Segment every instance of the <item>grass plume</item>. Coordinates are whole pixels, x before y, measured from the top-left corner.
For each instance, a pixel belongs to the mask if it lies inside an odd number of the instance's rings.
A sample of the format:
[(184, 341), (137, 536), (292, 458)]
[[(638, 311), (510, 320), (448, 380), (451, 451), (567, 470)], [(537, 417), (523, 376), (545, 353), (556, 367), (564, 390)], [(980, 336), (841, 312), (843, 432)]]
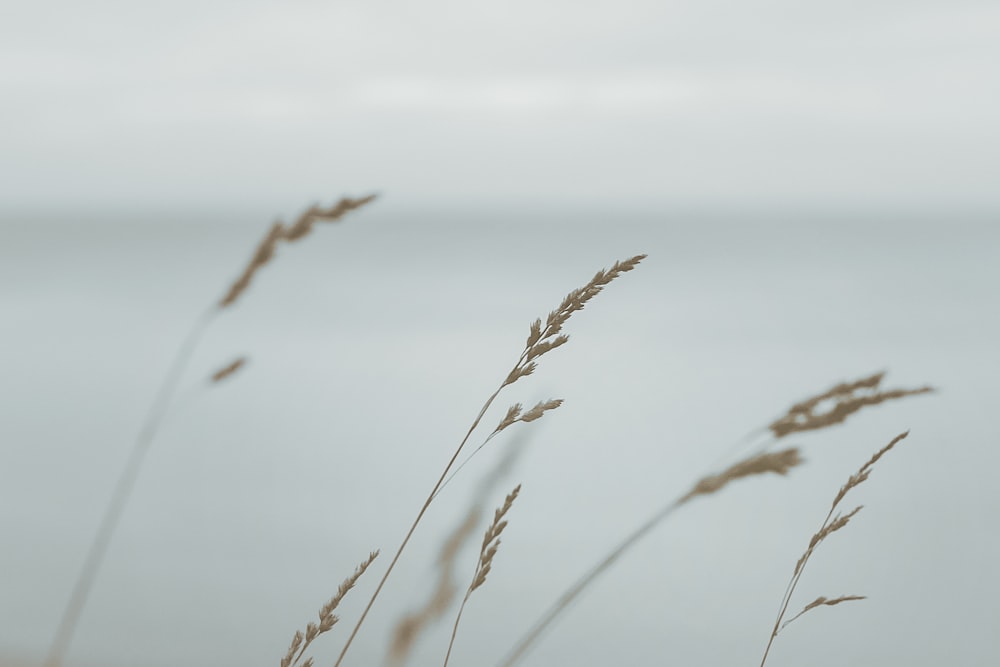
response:
[(798, 613), (788, 621), (784, 620), (792, 598), (807, 564), (818, 546), (829, 536), (847, 526), (851, 519), (859, 513), (863, 506), (857, 506), (845, 513), (836, 511), (849, 492), (867, 480), (874, 465), (889, 451), (908, 436), (908, 431), (898, 435), (873, 455), (857, 472), (850, 476), (846, 483), (838, 491), (825, 518), (820, 527), (812, 536), (806, 549), (796, 563), (784, 595), (760, 664), (764, 666), (775, 639), (785, 627), (806, 613), (821, 606), (832, 606), (844, 602), (864, 599), (864, 596), (852, 595), (845, 595), (830, 599), (821, 596), (807, 605)]
[(467, 455), (463, 461), (454, 468), (442, 484), (435, 495), (441, 492), (444, 488), (471, 460), (481, 450), (496, 436), (515, 423), (527, 423), (541, 419), (544, 414), (561, 406), (565, 402), (561, 399), (552, 399), (539, 402), (528, 411), (524, 413), (522, 404), (516, 403), (510, 407), (504, 417), (497, 426), (472, 452)]
[(505, 517), (520, 493), (521, 487), (519, 483), (506, 498), (502, 506), (495, 511), (493, 521), (485, 532), (472, 582), (468, 588), (457, 613), (444, 662), (444, 667), (448, 664), (457, 634), (458, 628), (466, 605), (472, 593), (484, 584), (492, 566), (493, 560), (498, 550), (500, 543), (500, 537), (507, 525)]
[(210, 378), (210, 382), (214, 384), (221, 382), (231, 377), (244, 368), (247, 362), (247, 357), (240, 357), (213, 373)]
[[(581, 309), (607, 285), (624, 273), (633, 270), (647, 255), (637, 255), (617, 262), (609, 269), (598, 271), (586, 285), (570, 292), (555, 310), (549, 312), (543, 329), (540, 318), (531, 324), (525, 346), (511, 370), (497, 389), (486, 400), (425, 500), (372, 596), (356, 624), (335, 663), (334, 667), (341, 665), (353, 641), (415, 531), (443, 485), (470, 438), (491, 406), (503, 390), (521, 378), (530, 375), (537, 368), (538, 360), (552, 350), (565, 344), (570, 338), (561, 332), (562, 328), (573, 314)], [(540, 417), (546, 410), (537, 406), (533, 418)]]
[[(307, 624), (305, 632), (297, 631), (294, 636), (288, 650), (280, 662), (280, 667), (297, 667), (305, 652), (314, 639), (330, 630), (339, 621), (339, 617), (334, 613), (340, 603), (378, 556), (380, 551), (376, 550), (370, 553), (366, 559), (356, 567), (355, 571), (339, 585), (338, 590), (318, 612), (318, 623), (311, 622)], [(302, 663), (302, 667), (309, 667), (313, 661), (311, 657)]]
[[(312, 206), (288, 227), (279, 222), (275, 223), (258, 245), (249, 263), (218, 303), (207, 309), (198, 317), (173, 358), (149, 408), (130, 450), (124, 467), (117, 480), (61, 616), (44, 663), (45, 667), (61, 667), (112, 539), (127, 505), (147, 454), (169, 408), (185, 371), (207, 329), (222, 310), (231, 305), (246, 291), (256, 271), (272, 259), (278, 242), (282, 240), (289, 242), (304, 238), (318, 221), (332, 222), (375, 199), (375, 195), (369, 195), (358, 199), (342, 198), (337, 204), (325, 209), (317, 205)], [(217, 382), (236, 372), (243, 364), (237, 364), (226, 373), (221, 370), (212, 377)]]
[(887, 401), (933, 392), (934, 388), (927, 386), (911, 389), (902, 389), (880, 390), (879, 386), (886, 372), (880, 372), (852, 382), (841, 383), (824, 392), (792, 406), (787, 413), (773, 422), (768, 427), (777, 440), (791, 434), (820, 429), (844, 422), (851, 415), (868, 406), (878, 405)]
[(291, 243), (300, 240), (309, 234), (317, 222), (333, 223), (340, 220), (347, 214), (375, 200), (377, 195), (372, 194), (359, 198), (344, 197), (334, 204), (326, 208), (316, 205), (311, 206), (292, 223), (288, 225), (280, 221), (274, 223), (259, 243), (251, 259), (223, 296), (218, 305), (221, 310), (232, 305), (244, 294), (257, 272), (274, 258), (279, 242)]
[(746, 477), (768, 473), (772, 473), (784, 476), (794, 467), (802, 463), (798, 448), (790, 448), (773, 453), (759, 453), (734, 464), (719, 474), (705, 476), (694, 485), (691, 490), (679, 499), (676, 504), (681, 505), (700, 495), (708, 495), (717, 492), (733, 481)]

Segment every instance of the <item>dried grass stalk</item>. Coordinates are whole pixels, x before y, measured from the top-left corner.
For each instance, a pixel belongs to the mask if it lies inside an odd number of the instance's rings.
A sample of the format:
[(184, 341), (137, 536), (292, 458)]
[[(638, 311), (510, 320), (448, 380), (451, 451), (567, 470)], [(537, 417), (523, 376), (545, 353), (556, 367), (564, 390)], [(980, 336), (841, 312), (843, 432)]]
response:
[(520, 414), (521, 416), (522, 407), (521, 403), (514, 403), (508, 410), (505, 416), (494, 430), (493, 433), (498, 433), (502, 431), (519, 420)]
[(768, 473), (775, 473), (783, 476), (787, 474), (791, 468), (800, 465), (803, 461), (797, 448), (791, 448), (772, 453), (761, 453), (734, 464), (720, 474), (710, 475), (703, 478), (686, 494), (677, 503), (682, 504), (699, 495), (707, 495), (717, 492), (731, 482), (745, 477)]
[(147, 454), (177, 390), (184, 371), (209, 325), (219, 311), (212, 307), (198, 318), (177, 351), (145, 417), (140, 430), (132, 444), (126, 463), (117, 479), (109, 501), (89, 547), (61, 617), (44, 663), (45, 667), (60, 667), (69, 648), (112, 539), (131, 496)]
[(545, 412), (558, 408), (564, 401), (561, 399), (551, 399), (546, 401), (542, 401), (538, 403), (526, 412), (522, 412), (522, 406), (519, 402), (511, 406), (505, 416), (494, 430), (489, 437), (491, 438), (513, 424), (520, 422), (531, 422), (541, 418)]
[[(333, 667), (339, 667), (371, 608), (428, 508), (448, 479), (449, 475), (470, 438), (501, 391), (521, 378), (531, 374), (537, 367), (537, 360), (546, 353), (568, 341), (568, 336), (560, 335), (561, 329), (573, 313), (581, 309), (608, 284), (622, 274), (635, 268), (647, 255), (639, 255), (617, 262), (609, 269), (600, 271), (583, 287), (568, 293), (557, 309), (549, 313), (544, 329), (540, 318), (530, 325), (525, 347), (514, 366), (501, 384), (485, 402), (430, 492), (408, 531), (337, 659)], [(535, 406), (529, 413), (532, 420), (559, 405), (562, 401), (551, 401)], [(524, 420), (524, 414), (519, 419)]]
[(315, 204), (301, 214), (295, 222), (286, 227), (283, 237), (285, 241), (294, 242), (308, 235), (316, 222), (336, 222), (346, 214), (371, 202), (375, 199), (376, 195), (372, 194), (359, 198), (343, 198), (335, 204), (325, 208)]
[(411, 651), (416, 639), (426, 626), (443, 615), (454, 598), (457, 588), (454, 575), (458, 553), (472, 533), (482, 514), (478, 505), (471, 508), (463, 521), (452, 533), (445, 542), (438, 557), (439, 574), (436, 587), (428, 600), (420, 609), (405, 616), (398, 623), (394, 631), (390, 651), (390, 659), (395, 664), (402, 664)]
[(866, 596), (850, 595), (845, 595), (831, 599), (821, 596), (807, 605), (795, 616), (782, 624), (781, 629), (794, 621), (805, 613), (820, 606), (834, 606), (843, 602), (867, 599)]
[(674, 511), (695, 497), (716, 493), (734, 480), (770, 473), (786, 475), (790, 469), (799, 465), (803, 462), (796, 447), (785, 450), (768, 454), (757, 454), (733, 465), (721, 473), (703, 478), (689, 492), (662, 508), (629, 535), (604, 558), (566, 590), (505, 656), (500, 665), (507, 667), (516, 664), (542, 635), (555, 619), (562, 614), (587, 587), (616, 562), (618, 558), (633, 546)]
[(634, 269), (647, 256), (643, 254), (616, 262), (610, 269), (598, 271), (586, 285), (570, 292), (563, 300), (557, 308), (549, 313), (543, 329), (541, 319), (536, 319), (530, 326), (524, 350), (518, 363), (508, 376), (504, 384), (511, 384), (533, 372), (536, 367), (536, 360), (548, 352), (567, 343), (570, 336), (561, 333), (562, 328), (573, 314), (581, 309), (607, 285), (622, 274)]
[(236, 302), (249, 286), (256, 272), (270, 261), (274, 257), (279, 241), (293, 242), (301, 239), (311, 232), (316, 222), (336, 222), (348, 213), (367, 204), (375, 199), (376, 195), (372, 194), (359, 198), (344, 198), (327, 209), (315, 204), (301, 214), (295, 222), (287, 226), (279, 221), (274, 223), (258, 245), (250, 261), (231, 286), (218, 304), (219, 308), (225, 308)]
[(247, 357), (239, 357), (229, 364), (213, 373), (210, 379), (210, 383), (218, 383), (230, 377), (242, 369), (247, 364)]
[(302, 646), (304, 639), (304, 634), (300, 631), (296, 631), (286, 654), (282, 659), (280, 663), (281, 667), (289, 667), (291, 666), (296, 654)]
[(805, 613), (821, 606), (831, 606), (847, 601), (865, 599), (864, 596), (849, 595), (831, 599), (821, 596), (806, 606), (797, 614), (786, 622), (784, 620), (792, 598), (807, 564), (816, 549), (830, 535), (846, 526), (853, 517), (861, 510), (863, 506), (857, 506), (845, 514), (836, 511), (850, 490), (854, 489), (868, 479), (873, 466), (889, 451), (909, 435), (908, 430), (898, 435), (878, 451), (855, 473), (851, 475), (835, 496), (827, 515), (820, 527), (810, 538), (807, 548), (797, 561), (789, 581), (760, 664), (764, 666), (774, 641), (782, 630)]
[(456, 616), (444, 663), (444, 667), (448, 664), (464, 609), (472, 593), (484, 584), (487, 576), (491, 569), (492, 563), (500, 544), (500, 537), (507, 525), (505, 516), (518, 496), (521, 488), (519, 483), (506, 498), (502, 506), (495, 511), (493, 522), (485, 533), (472, 582), (466, 592)]
[(565, 402), (561, 399), (551, 399), (538, 403), (526, 412), (522, 412), (523, 407), (520, 403), (516, 403), (510, 407), (504, 417), (495, 429), (452, 471), (435, 494), (435, 497), (470, 461), (482, 449), (496, 436), (510, 426), (519, 422), (528, 423), (540, 419), (545, 413), (561, 406)]
[(563, 399), (555, 399), (537, 403), (536, 405), (522, 415), (518, 420), (525, 423), (534, 421), (541, 418), (545, 412), (558, 408), (563, 403)]
[[(280, 663), (280, 667), (294, 667), (299, 663), (308, 647), (318, 636), (327, 632), (338, 622), (339, 618), (334, 612), (346, 595), (350, 591), (372, 563), (379, 556), (379, 550), (370, 553), (367, 559), (357, 566), (354, 572), (340, 584), (337, 591), (325, 605), (318, 612), (318, 623), (309, 622), (305, 632), (296, 631), (288, 650)], [(311, 656), (301, 667), (307, 667), (312, 664)]]
[[(373, 200), (374, 194), (360, 199), (345, 198), (327, 210), (314, 206), (288, 229), (279, 222), (274, 224), (258, 245), (248, 265), (231, 286), (221, 301), (209, 308), (197, 319), (176, 353), (149, 409), (130, 451), (124, 468), (117, 481), (64, 609), (45, 660), (46, 667), (60, 667), (67, 652), (112, 538), (117, 529), (122, 513), (128, 502), (147, 453), (175, 395), (184, 371), (208, 327), (223, 308), (234, 303), (247, 288), (255, 272), (273, 258), (279, 240), (294, 241), (308, 233), (316, 221), (334, 221), (348, 212)], [(227, 373), (220, 372), (213, 376), (213, 381), (219, 381), (238, 370), (234, 367)]]
[[(879, 386), (886, 373), (880, 372), (853, 382), (839, 384), (825, 392), (792, 406), (787, 413), (768, 426), (775, 438), (779, 439), (793, 433), (820, 429), (844, 422), (851, 415), (868, 406), (873, 406), (887, 401), (936, 391), (932, 387), (926, 386), (914, 389), (896, 389), (880, 391)], [(834, 404), (825, 411), (820, 411), (820, 407), (830, 402)]]
[[(354, 586), (372, 563), (379, 556), (377, 550), (370, 553), (366, 559), (354, 569), (354, 573), (342, 582), (333, 596), (319, 611), (319, 623), (308, 623), (305, 633), (301, 631), (296, 631), (285, 655), (281, 660), (281, 667), (295, 667), (311, 643), (322, 634), (329, 631), (340, 619), (334, 612), (347, 594)], [(312, 658), (308, 658), (301, 667), (307, 667), (312, 664)]]

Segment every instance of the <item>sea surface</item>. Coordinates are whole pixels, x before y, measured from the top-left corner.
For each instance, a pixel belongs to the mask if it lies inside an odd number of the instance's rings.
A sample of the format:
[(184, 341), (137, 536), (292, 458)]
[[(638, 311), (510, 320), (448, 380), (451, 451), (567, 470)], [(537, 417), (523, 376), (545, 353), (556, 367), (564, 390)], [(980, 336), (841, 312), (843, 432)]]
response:
[[(938, 391), (865, 409), (838, 426), (777, 444), (800, 447), (807, 463), (788, 474), (743, 480), (681, 509), (619, 559), (568, 611), (523, 662), (532, 665), (757, 665), (793, 567), (847, 477), (899, 432), (911, 432), (845, 502), (865, 509), (815, 552), (791, 606), (797, 610), (818, 596), (867, 595), (868, 599), (812, 611), (778, 636), (768, 665), (940, 667), (1000, 664), (997, 471), (1000, 467), (1000, 216), (974, 212), (808, 209), (652, 208), (515, 205), (406, 206), (386, 200), (281, 248), (236, 304), (212, 316), (146, 460), (72, 643), (69, 665), (277, 665), (291, 640), (372, 549), (383, 553), (339, 608), (343, 621), (314, 643), (317, 664), (330, 664), (431, 488), (483, 405), (519, 357), (531, 322), (616, 260), (647, 253), (640, 267), (614, 281), (567, 324), (570, 342), (542, 358), (534, 375), (504, 389), (465, 449), (478, 448), (510, 404), (564, 398), (563, 406), (491, 440), (434, 501), (344, 664), (382, 665), (396, 623), (426, 602), (437, 584), (441, 545), (477, 503), (486, 510), (455, 564), (459, 599), (472, 578), (483, 530), (508, 491), (522, 483), (489, 576), (465, 607), (450, 665), (494, 665), (550, 603), (645, 519), (707, 475), (752, 452), (748, 439), (795, 403), (838, 384), (885, 370), (884, 389), (934, 386)], [(8, 211), (0, 216), (0, 659), (40, 662), (144, 416), (182, 340), (237, 276), (277, 211), (222, 210)], [(457, 609), (456, 603), (417, 640), (411, 664), (441, 665)], [(213, 372), (241, 355), (249, 360), (240, 373), (215, 386), (206, 381)]]

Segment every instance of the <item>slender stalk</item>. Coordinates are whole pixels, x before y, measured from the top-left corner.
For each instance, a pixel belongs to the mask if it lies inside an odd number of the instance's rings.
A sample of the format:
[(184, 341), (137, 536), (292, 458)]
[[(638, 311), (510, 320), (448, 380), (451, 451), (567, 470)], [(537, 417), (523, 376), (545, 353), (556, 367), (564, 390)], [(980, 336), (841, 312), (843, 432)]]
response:
[(735, 480), (768, 473), (786, 475), (788, 471), (802, 462), (797, 448), (790, 448), (776, 453), (755, 455), (734, 464), (719, 474), (710, 474), (699, 480), (688, 492), (660, 509), (630, 534), (603, 559), (563, 593), (542, 617), (515, 646), (499, 664), (503, 667), (509, 667), (519, 660), (559, 614), (566, 610), (573, 601), (601, 574), (606, 570), (623, 554), (678, 508), (697, 497), (716, 493)]
[(657, 525), (685, 502), (685, 496), (660, 509), (644, 523), (629, 535), (601, 561), (581, 577), (567, 590), (559, 598), (519, 641), (498, 665), (502, 667), (509, 667), (520, 660), (554, 620), (599, 576), (611, 566), (619, 557), (647, 534)]
[(566, 343), (570, 339), (564, 334), (560, 334), (562, 327), (573, 313), (581, 309), (608, 284), (622, 273), (630, 271), (644, 259), (647, 255), (638, 255), (626, 260), (617, 262), (611, 269), (599, 271), (584, 287), (570, 292), (555, 311), (550, 312), (543, 329), (540, 318), (533, 323), (524, 349), (520, 355), (517, 362), (501, 384), (487, 400), (428, 495), (367, 605), (363, 611), (335, 662), (334, 667), (339, 667), (374, 603), (425, 513), (447, 479), (448, 475), (474, 431), (503, 388), (532, 373), (537, 366), (537, 359), (549, 351)]
[[(339, 667), (368, 614), (421, 520), (443, 484), (448, 474), (464, 447), (484, 416), (506, 384), (505, 382), (487, 400), (451, 458), (431, 491), (426, 499), (393, 558), (342, 649), (333, 667)], [(515, 368), (519, 366), (525, 355), (523, 354)]]
[(894, 438), (877, 452), (854, 474), (849, 477), (847, 481), (839, 490), (832, 503), (829, 511), (819, 529), (811, 538), (806, 550), (797, 562), (785, 591), (776, 620), (760, 663), (760, 667), (764, 666), (774, 641), (783, 628), (806, 612), (822, 604), (835, 604), (849, 600), (863, 599), (863, 596), (842, 596), (834, 600), (820, 598), (806, 607), (790, 621), (782, 623), (786, 614), (792, 597), (814, 551), (828, 536), (844, 527), (862, 509), (860, 505), (845, 514), (834, 517), (834, 513), (851, 490), (868, 480), (872, 468), (883, 456), (897, 444), (908, 436), (909, 431), (905, 431)]
[(198, 318), (177, 352), (147, 414), (114, 490), (61, 619), (45, 663), (45, 667), (60, 667), (112, 538), (139, 474), (142, 464), (176, 391), (182, 375), (205, 331), (216, 315), (222, 310), (236, 302), (248, 287), (255, 273), (273, 258), (278, 241), (290, 242), (298, 240), (309, 234), (316, 222), (334, 222), (350, 212), (374, 200), (377, 195), (368, 195), (359, 199), (343, 198), (335, 204), (325, 209), (317, 205), (310, 207), (289, 227), (278, 221), (263, 238), (250, 262), (221, 300), (209, 308)]
[[(349, 636), (333, 667), (339, 667), (391, 573), (416, 529), (430, 505), (434, 501), (442, 487), (448, 479), (448, 475), (474, 431), (476, 430), (485, 414), (503, 389), (516, 380), (512, 380), (513, 374), (527, 362), (530, 346), (526, 346), (504, 382), (494, 391), (481, 408), (478, 414), (441, 474), (422, 506), (379, 583)], [(548, 325), (543, 332), (543, 336), (549, 332)]]
[[(504, 388), (516, 380), (511, 380), (513, 374), (527, 362), (530, 347), (526, 347), (504, 382), (493, 393), (486, 401), (442, 472), (439, 478), (424, 502), (373, 594), (351, 632), (333, 667), (339, 667), (368, 614), (412, 536), (430, 505), (435, 499), (448, 478), (448, 474), (458, 459), (466, 444), (488, 410)], [(549, 331), (547, 326), (543, 335)]]
[(500, 546), (500, 538), (508, 523), (504, 518), (518, 496), (522, 485), (518, 484), (505, 499), (503, 504), (495, 510), (493, 522), (485, 532), (473, 576), (461, 603), (455, 620), (444, 663), (446, 667), (450, 658), (460, 621), (467, 603), (473, 592), (485, 584), (488, 573), (491, 571), (493, 560)]
[[(781, 623), (787, 612), (788, 607), (796, 589), (802, 574), (808, 564), (810, 552), (802, 563), (798, 570), (789, 581), (777, 616), (771, 634), (760, 663), (760, 667), (764, 667), (773, 643), (781, 629)], [(828, 513), (822, 525), (825, 527), (832, 517), (835, 507), (835, 505)]]
[(157, 432), (185, 369), (205, 331), (218, 311), (218, 307), (212, 306), (199, 317), (178, 350), (159, 388), (133, 445), (125, 466), (117, 481), (113, 493), (78, 576), (44, 663), (45, 667), (60, 667), (71, 642), (97, 576), (141, 469), (142, 464)]
[(500, 431), (494, 431), (474, 450), (457, 466), (455, 466), (453, 471), (448, 476), (434, 494), (435, 497), (440, 494), (456, 475), (470, 462), (472, 458), (492, 440)]
[(464, 597), (456, 617), (450, 639), (443, 667), (447, 667), (457, 634), (457, 632), (464, 609), (472, 591), (470, 589)]

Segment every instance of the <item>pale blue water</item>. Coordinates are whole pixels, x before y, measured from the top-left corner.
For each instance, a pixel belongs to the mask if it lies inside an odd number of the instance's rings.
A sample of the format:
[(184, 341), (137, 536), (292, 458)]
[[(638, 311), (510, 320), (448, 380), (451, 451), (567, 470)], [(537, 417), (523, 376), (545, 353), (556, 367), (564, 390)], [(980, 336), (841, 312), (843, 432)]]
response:
[[(490, 578), (467, 607), (452, 664), (492, 665), (551, 600), (654, 508), (681, 493), (740, 438), (813, 392), (886, 368), (888, 387), (939, 386), (941, 393), (877, 407), (826, 433), (797, 438), (810, 462), (787, 479), (752, 479), (679, 512), (605, 575), (532, 654), (526, 664), (757, 664), (790, 570), (840, 484), (875, 450), (905, 428), (912, 434), (876, 471), (855, 499), (867, 506), (854, 524), (818, 551), (800, 588), (801, 605), (820, 595), (867, 594), (870, 600), (811, 613), (779, 638), (769, 665), (993, 665), (1000, 657), (996, 626), (999, 493), (995, 491), (1000, 320), (1000, 225), (994, 215), (847, 211), (585, 210), (523, 207), (411, 208), (384, 202), (281, 252), (238, 306), (215, 321), (189, 370), (177, 408), (153, 448), (70, 653), (84, 664), (277, 664), (296, 628), (302, 627), (371, 548), (392, 551), (471, 420), (521, 350), (529, 323), (614, 260), (644, 251), (650, 257), (570, 321), (571, 343), (545, 358), (536, 376), (504, 393), (487, 422), (490, 426), (510, 403), (560, 397), (566, 405), (522, 431), (531, 436), (516, 468), (493, 493), (492, 506), (519, 480), (524, 485)], [(0, 228), (0, 655), (42, 656), (124, 456), (172, 353), (198, 313), (224, 291), (271, 220), (266, 212), (4, 214)], [(389, 628), (428, 593), (438, 545), (506, 442), (499, 438), (465, 471), (432, 510), (352, 651), (350, 665), (379, 664)], [(330, 663), (377, 579), (367, 575), (342, 607), (343, 625), (316, 642), (318, 664)], [(453, 612), (419, 644), (413, 664), (441, 664)], [(240, 353), (251, 357), (247, 371), (226, 385), (204, 389), (202, 379)], [(474, 546), (459, 564), (463, 588), (476, 563)]]

